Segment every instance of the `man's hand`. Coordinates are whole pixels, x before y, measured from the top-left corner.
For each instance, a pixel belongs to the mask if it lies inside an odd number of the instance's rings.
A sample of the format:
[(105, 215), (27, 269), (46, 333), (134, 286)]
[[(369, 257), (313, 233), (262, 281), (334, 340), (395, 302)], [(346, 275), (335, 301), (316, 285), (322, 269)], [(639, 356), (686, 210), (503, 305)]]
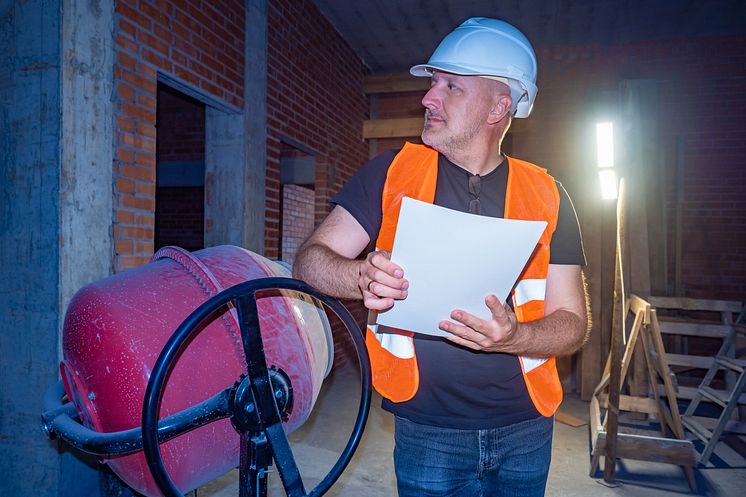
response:
[(490, 352), (510, 352), (506, 347), (513, 337), (518, 327), (516, 317), (511, 308), (506, 304), (502, 304), (495, 295), (487, 295), (485, 303), (491, 312), (491, 319), (485, 320), (461, 310), (454, 310), (449, 317), (460, 324), (444, 320), (439, 323), (439, 328), (451, 334), (447, 339), (455, 343), (474, 350)]
[(359, 267), (358, 286), (362, 294), (365, 307), (372, 310), (385, 310), (391, 308), (396, 300), (401, 300), (407, 297), (407, 292), (409, 284), (407, 280), (403, 278), (404, 274), (402, 268), (390, 261), (390, 253), (382, 251), (376, 251), (368, 254), (365, 260), (361, 261)]

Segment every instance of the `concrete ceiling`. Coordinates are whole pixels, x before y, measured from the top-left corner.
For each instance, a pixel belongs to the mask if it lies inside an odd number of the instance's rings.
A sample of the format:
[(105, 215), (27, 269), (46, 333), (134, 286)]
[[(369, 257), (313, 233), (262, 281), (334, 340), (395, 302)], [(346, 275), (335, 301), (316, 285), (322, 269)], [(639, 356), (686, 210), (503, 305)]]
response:
[(403, 71), (415, 64), (425, 62), (440, 39), (462, 21), (473, 16), (496, 17), (510, 22), (523, 31), (537, 48), (561, 45), (590, 44), (606, 45), (621, 42), (694, 37), (746, 32), (746, 1), (742, 0), (464, 0), (314, 0), (319, 9), (374, 73)]

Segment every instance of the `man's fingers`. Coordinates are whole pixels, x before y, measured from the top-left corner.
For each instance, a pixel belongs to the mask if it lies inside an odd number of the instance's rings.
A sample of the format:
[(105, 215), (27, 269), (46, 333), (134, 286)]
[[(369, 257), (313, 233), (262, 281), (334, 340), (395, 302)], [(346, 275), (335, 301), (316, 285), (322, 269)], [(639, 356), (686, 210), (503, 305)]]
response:
[(367, 293), (370, 293), (380, 298), (389, 298), (401, 300), (407, 297), (408, 293), (407, 289), (393, 288), (376, 281), (371, 281), (367, 286)]
[(372, 292), (381, 295), (380, 291), (385, 287), (397, 290), (407, 290), (409, 285), (408, 281), (402, 278), (396, 278), (391, 276), (380, 270), (374, 270), (367, 274), (368, 283), (366, 285), (367, 289)]
[(477, 350), (481, 348), (486, 337), (478, 331), (470, 327), (461, 325), (447, 321), (441, 321), (438, 328), (451, 334), (445, 338), (451, 341), (468, 347)]
[(445, 338), (451, 342), (476, 351), (482, 350), (482, 347), (476, 343), (454, 335), (452, 335)]
[(469, 313), (465, 312), (461, 310), (455, 310), (451, 313), (450, 318), (474, 330), (479, 333), (483, 334), (486, 330), (486, 325), (485, 321)]
[(363, 292), (364, 297), (363, 301), (366, 308), (372, 310), (383, 311), (388, 309), (392, 307), (395, 302), (393, 298), (380, 298), (374, 294), (369, 292)]
[(486, 305), (490, 310), (494, 319), (501, 325), (511, 325), (511, 321), (508, 312), (508, 308), (507, 304), (503, 304), (495, 295), (488, 295), (485, 300)]
[(390, 253), (383, 251), (377, 251), (372, 253), (368, 257), (368, 262), (374, 267), (395, 278), (402, 278), (404, 273), (401, 267), (390, 261)]
[(403, 277), (403, 271), (400, 267), (389, 260), (390, 254), (386, 252), (377, 251), (368, 255), (363, 266), (362, 266), (359, 284), (360, 288), (363, 293), (367, 292), (378, 298), (402, 299), (406, 298), (409, 284)]

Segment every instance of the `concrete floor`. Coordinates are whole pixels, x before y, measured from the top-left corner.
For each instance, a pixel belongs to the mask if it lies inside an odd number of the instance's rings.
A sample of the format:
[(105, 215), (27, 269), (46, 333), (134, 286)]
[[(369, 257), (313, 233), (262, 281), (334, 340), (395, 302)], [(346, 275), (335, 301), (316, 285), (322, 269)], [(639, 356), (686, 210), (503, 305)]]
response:
[[(692, 495), (680, 467), (665, 464), (625, 460), (618, 464), (616, 486), (609, 486), (601, 480), (601, 470), (593, 477), (589, 477), (589, 438), (587, 425), (575, 428), (556, 422), (552, 460), (546, 496), (553, 497), (634, 497), (695, 495), (718, 496), (746, 496), (746, 459), (723, 442), (718, 445), (709, 465), (696, 471), (697, 493)], [(338, 457), (346, 442), (353, 424), (359, 398), (359, 381), (356, 369), (351, 366), (335, 370), (325, 381), (311, 417), (300, 429), (290, 435), (291, 446), (308, 492), (324, 477)], [(380, 409), (380, 397), (375, 393), (369, 418), (361, 444), (352, 461), (340, 479), (326, 495), (335, 497), (342, 496), (391, 497), (397, 495), (392, 465), (393, 435), (393, 420), (390, 414)], [(235, 470), (195, 491), (195, 497), (233, 497), (238, 495), (237, 474)], [(588, 419), (588, 403), (571, 396), (565, 399), (561, 409), (565, 412), (582, 419)], [(284, 496), (278, 475), (274, 472), (270, 477), (269, 496)]]

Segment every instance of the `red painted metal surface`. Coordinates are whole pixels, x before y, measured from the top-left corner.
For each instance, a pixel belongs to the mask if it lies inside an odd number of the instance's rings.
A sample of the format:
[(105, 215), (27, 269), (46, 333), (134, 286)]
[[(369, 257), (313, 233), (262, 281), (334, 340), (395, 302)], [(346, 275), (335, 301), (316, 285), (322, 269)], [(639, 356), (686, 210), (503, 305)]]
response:
[[(83, 288), (72, 299), (64, 321), (62, 376), (68, 396), (76, 405), (85, 425), (100, 432), (110, 432), (139, 427), (144, 395), (151, 369), (170, 335), (194, 309), (221, 290), (245, 281), (270, 276), (290, 276), (287, 269), (258, 255), (235, 246), (219, 246), (192, 253), (173, 247), (166, 247), (155, 254), (149, 264), (101, 280)], [(258, 306), (267, 364), (283, 369), (290, 378), (294, 392), (294, 407), (285, 426), (286, 432), (291, 432), (306, 420), (316, 399), (323, 379), (330, 369), (333, 349), (329, 324), (307, 296), (287, 291), (288, 298), (275, 297), (258, 300)], [(234, 383), (247, 370), (235, 311), (229, 311), (203, 330), (180, 357), (170, 376), (161, 405), (160, 417), (171, 415), (202, 401)], [(161, 450), (166, 468), (181, 492), (189, 491), (237, 466), (239, 461), (238, 436), (227, 419), (212, 423), (163, 444)], [(161, 495), (149, 474), (144, 457), (141, 453), (104, 459), (118, 476), (135, 490), (148, 496)]]

